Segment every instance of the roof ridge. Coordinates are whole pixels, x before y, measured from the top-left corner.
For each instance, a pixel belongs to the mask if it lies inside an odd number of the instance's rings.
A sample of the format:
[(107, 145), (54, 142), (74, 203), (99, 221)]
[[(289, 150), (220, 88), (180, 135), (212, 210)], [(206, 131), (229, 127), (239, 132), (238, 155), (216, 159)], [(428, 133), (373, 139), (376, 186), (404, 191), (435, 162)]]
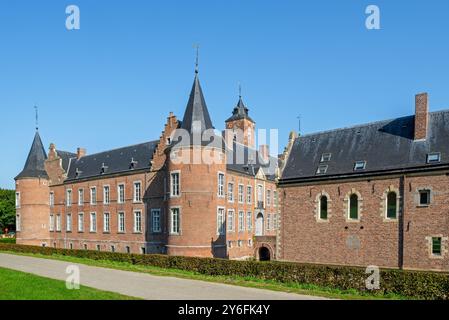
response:
[(134, 147), (139, 146), (150, 143), (157, 143), (161, 140), (154, 140), (150, 141), (134, 144), (121, 147), (119, 147), (107, 150), (94, 153), (86, 155), (79, 159), (90, 157), (110, 152), (115, 151), (126, 148)]
[[(298, 136), (296, 139), (298, 139), (306, 137), (310, 137), (318, 135), (331, 133), (340, 131), (349, 130), (366, 127), (386, 122), (390, 122), (396, 120), (402, 120), (408, 118), (414, 117), (415, 116), (413, 113), (412, 115), (404, 116), (400, 117), (374, 121), (365, 123), (363, 124), (354, 125), (345, 127), (319, 131), (312, 133), (307, 134)], [(429, 112), (429, 115), (444, 113), (448, 113), (449, 109), (444, 109), (442, 110), (441, 110)]]

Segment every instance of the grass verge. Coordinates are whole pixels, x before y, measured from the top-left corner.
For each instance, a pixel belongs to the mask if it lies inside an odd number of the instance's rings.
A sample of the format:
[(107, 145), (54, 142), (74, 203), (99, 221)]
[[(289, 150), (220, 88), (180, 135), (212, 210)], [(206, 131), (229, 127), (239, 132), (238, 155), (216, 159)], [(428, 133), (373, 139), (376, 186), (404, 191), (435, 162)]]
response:
[(164, 276), (181, 278), (234, 285), (261, 289), (265, 289), (306, 295), (319, 296), (328, 298), (350, 300), (381, 299), (405, 300), (410, 298), (394, 294), (386, 295), (378, 295), (361, 293), (355, 290), (343, 290), (321, 287), (314, 285), (295, 283), (283, 283), (271, 280), (265, 280), (252, 277), (228, 276), (211, 276), (183, 270), (175, 269), (167, 269), (151, 266), (136, 265), (124, 262), (120, 262), (105, 260), (97, 260), (58, 255), (47, 255), (22, 253), (3, 251), (5, 253), (28, 256), (47, 259), (51, 259), (113, 269), (146, 273), (158, 276)]
[(0, 300), (130, 300), (135, 298), (126, 296), (116, 293), (98, 290), (90, 287), (80, 286), (80, 289), (72, 290), (67, 289), (64, 281), (56, 280), (18, 271), (2, 268), (0, 268)]

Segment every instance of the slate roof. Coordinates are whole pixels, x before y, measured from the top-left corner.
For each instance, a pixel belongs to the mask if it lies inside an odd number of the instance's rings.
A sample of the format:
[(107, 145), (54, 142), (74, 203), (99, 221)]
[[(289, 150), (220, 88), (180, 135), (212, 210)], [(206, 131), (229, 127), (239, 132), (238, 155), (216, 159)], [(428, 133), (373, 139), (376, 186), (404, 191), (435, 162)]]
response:
[[(291, 180), (329, 179), (330, 177), (364, 174), (421, 168), (426, 169), (449, 164), (449, 110), (429, 113), (429, 122), (428, 135), (426, 141), (414, 141), (414, 116), (411, 116), (389, 120), (302, 136), (296, 138), (281, 178), (281, 183)], [(441, 162), (430, 164), (426, 163), (428, 153), (441, 153)], [(355, 161), (366, 161), (366, 169), (354, 171)], [(323, 174), (317, 174), (318, 165), (328, 165), (327, 172)], [(331, 161), (320, 163), (322, 155), (326, 153), (331, 153)]]
[(23, 170), (19, 175), (15, 177), (15, 180), (23, 178), (48, 178), (45, 168), (44, 164), (46, 159), (48, 158), (38, 131), (37, 130), (30, 150)]
[(201, 87), (199, 80), (198, 74), (196, 72), (194, 81), (188, 102), (186, 108), (182, 123), (181, 124), (181, 128), (186, 130), (191, 133), (195, 132), (193, 131), (202, 132), (208, 129), (214, 129), (210, 117), (208, 110)]
[(70, 159), (78, 157), (77, 156), (77, 154), (65, 151), (63, 151), (57, 150), (57, 155), (61, 158), (62, 162), (62, 168), (67, 172), (69, 167), (70, 161)]
[(241, 97), (240, 97), (238, 102), (236, 106), (233, 110), (233, 112), (232, 116), (225, 121), (227, 124), (227, 122), (231, 122), (237, 120), (246, 119), (254, 123), (256, 123), (249, 117), (248, 112), (249, 111), (248, 109), (245, 105)]
[(125, 147), (85, 156), (79, 159), (71, 158), (70, 161), (68, 175), (66, 182), (76, 181), (82, 179), (97, 177), (101, 176), (126, 172), (134, 170), (150, 169), (154, 151), (158, 144), (159, 140), (139, 144)]

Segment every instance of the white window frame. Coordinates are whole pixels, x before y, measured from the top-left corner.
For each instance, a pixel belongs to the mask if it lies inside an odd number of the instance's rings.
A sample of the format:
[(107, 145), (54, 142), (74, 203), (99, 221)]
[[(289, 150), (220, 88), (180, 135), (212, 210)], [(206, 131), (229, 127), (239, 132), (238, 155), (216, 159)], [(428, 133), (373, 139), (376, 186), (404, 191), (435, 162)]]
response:
[[(121, 204), (125, 203), (126, 199), (126, 191), (125, 184), (123, 183), (119, 183), (117, 186), (117, 203)], [(121, 192), (121, 191), (121, 187), (123, 187), (123, 198)]]
[(242, 203), (243, 205), (245, 197), (244, 196), (244, 184), (238, 184), (238, 203)]
[[(225, 188), (224, 190), (226, 183), (225, 174), (222, 172), (218, 172), (217, 179), (218, 186), (217, 195), (220, 198), (224, 198), (225, 196)], [(221, 179), (222, 176), (222, 181), (220, 181)]]
[[(170, 235), (180, 235), (181, 233), (181, 211), (180, 207), (171, 207), (170, 210)], [(175, 231), (174, 227), (175, 227), (173, 216), (174, 218), (174, 210), (177, 210), (178, 214), (177, 221), (177, 227)]]
[(85, 213), (82, 212), (78, 213), (78, 232), (84, 232), (84, 214)]
[(441, 153), (439, 152), (435, 152), (433, 153), (429, 153), (427, 154), (427, 158), (426, 160), (427, 164), (437, 163), (441, 162)]
[(225, 207), (217, 207), (217, 234), (218, 236), (225, 235), (226, 233), (226, 212)]
[[(142, 182), (140, 181), (134, 181), (133, 184), (133, 202), (136, 203), (141, 203), (142, 201)], [(136, 187), (139, 186), (138, 188)]]
[(110, 212), (104, 212), (103, 215), (103, 232), (105, 233), (109, 233), (111, 229), (110, 228), (110, 216), (111, 218)]
[(49, 193), (49, 205), (50, 207), (54, 207), (54, 193), (53, 191)]
[(365, 161), (356, 161), (354, 165), (354, 171), (358, 171), (365, 170), (366, 168), (366, 166), (367, 162)]
[(72, 189), (67, 189), (66, 192), (66, 205), (67, 207), (71, 207), (72, 206), (72, 202), (73, 198), (72, 200), (73, 195), (72, 193)]
[(273, 190), (273, 206), (276, 207), (278, 206), (278, 201), (279, 201), (278, 197), (278, 193), (277, 190)]
[[(170, 171), (170, 196), (171, 198), (175, 198), (180, 197), (181, 193), (181, 174), (180, 170)], [(176, 174), (178, 178), (176, 189), (174, 187), (174, 180), (173, 178)]]
[(241, 210), (238, 213), (238, 231), (240, 232), (244, 232), (245, 230), (245, 212)]
[(264, 200), (264, 188), (263, 184), (257, 184), (257, 202), (263, 202)]
[(227, 228), (227, 232), (235, 232), (235, 211), (232, 209), (228, 209), (227, 213), (226, 222)]
[(49, 231), (53, 232), (55, 228), (55, 219), (53, 214), (50, 214), (49, 221)]
[[(110, 186), (108, 185), (104, 185), (103, 188), (103, 204), (108, 205), (110, 204)], [(108, 190), (107, 192), (105, 191)]]
[(82, 188), (78, 189), (78, 204), (79, 206), (83, 206), (84, 204), (84, 190), (85, 189)]
[(228, 182), (227, 187), (228, 202), (229, 202), (233, 203), (234, 201), (234, 192), (233, 194), (234, 188), (234, 183), (232, 182)]
[(161, 209), (159, 208), (154, 208), (156, 209), (151, 209), (152, 225), (152, 232), (155, 233), (161, 233), (162, 230), (161, 225)]
[(97, 217), (96, 212), (91, 212), (89, 218), (90, 216), (90, 223), (89, 230), (92, 234), (93, 233), (97, 232)]
[(266, 225), (267, 223), (266, 227), (266, 230), (271, 230), (271, 223), (272, 223), (271, 219), (271, 215), (269, 212), (267, 215), (267, 219), (265, 220), (267, 220)]
[(66, 231), (68, 232), (72, 232), (72, 214), (70, 213), (69, 212), (66, 216)]
[(97, 203), (97, 188), (95, 187), (91, 187), (90, 190), (90, 204), (92, 205), (96, 205)]
[(16, 214), (16, 231), (19, 232), (21, 231), (21, 223), (20, 214)]
[(247, 203), (250, 204), (252, 203), (252, 187), (251, 185), (247, 185)]
[(249, 210), (246, 214), (246, 227), (248, 231), (252, 231), (252, 212), (250, 211)]
[(267, 203), (266, 204), (267, 206), (271, 206), (271, 189), (267, 189), (266, 192), (266, 199)]
[(21, 206), (21, 194), (20, 192), (16, 192), (15, 195), (15, 206), (16, 208), (20, 208)]
[(125, 212), (123, 211), (119, 211), (117, 214), (117, 223), (118, 233), (125, 233), (126, 231), (126, 219)]
[(134, 233), (142, 233), (142, 210), (134, 210), (133, 215), (133, 221), (134, 219), (133, 227)]

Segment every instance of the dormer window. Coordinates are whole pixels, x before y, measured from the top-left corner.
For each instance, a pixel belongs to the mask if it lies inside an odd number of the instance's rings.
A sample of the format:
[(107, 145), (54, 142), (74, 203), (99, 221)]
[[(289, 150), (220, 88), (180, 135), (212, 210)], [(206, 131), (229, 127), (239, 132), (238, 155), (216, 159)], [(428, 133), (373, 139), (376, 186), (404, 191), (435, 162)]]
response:
[(325, 174), (327, 173), (328, 165), (320, 165), (317, 170), (316, 174)]
[(331, 160), (331, 158), (332, 154), (330, 153), (325, 153), (323, 154), (322, 155), (320, 163), (321, 162), (327, 162)]
[(135, 158), (132, 158), (130, 164), (129, 169), (134, 169), (138, 162), (133, 159)]
[(81, 171), (80, 171), (77, 167), (75, 173), (76, 178), (80, 177), (78, 176), (83, 172)]
[(103, 163), (102, 162), (101, 173), (102, 174), (104, 174), (108, 168), (108, 166), (107, 166)]
[(354, 170), (356, 171), (360, 170), (364, 170), (366, 167), (366, 161), (356, 161), (354, 166)]
[(427, 154), (427, 163), (439, 163), (441, 160), (441, 153), (431, 153)]

